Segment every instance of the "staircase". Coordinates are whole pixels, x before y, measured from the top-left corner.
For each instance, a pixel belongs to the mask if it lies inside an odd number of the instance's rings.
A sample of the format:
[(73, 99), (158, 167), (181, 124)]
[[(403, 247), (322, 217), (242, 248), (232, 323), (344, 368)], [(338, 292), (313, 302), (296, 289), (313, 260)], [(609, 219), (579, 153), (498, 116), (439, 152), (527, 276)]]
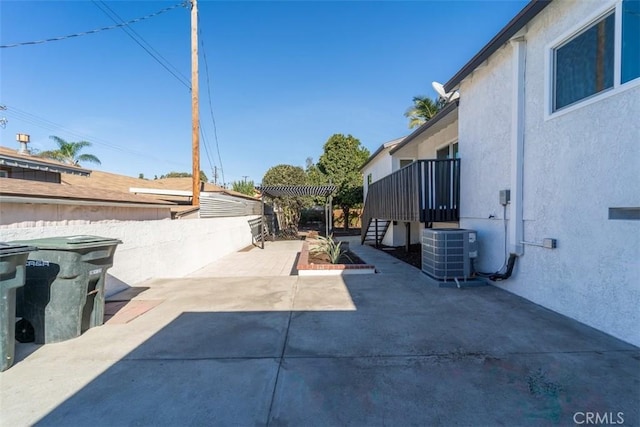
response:
[(378, 246), (382, 241), (391, 223), (391, 220), (373, 219), (369, 219), (366, 232), (362, 237), (361, 243), (364, 244), (368, 242), (373, 242), (375, 246)]

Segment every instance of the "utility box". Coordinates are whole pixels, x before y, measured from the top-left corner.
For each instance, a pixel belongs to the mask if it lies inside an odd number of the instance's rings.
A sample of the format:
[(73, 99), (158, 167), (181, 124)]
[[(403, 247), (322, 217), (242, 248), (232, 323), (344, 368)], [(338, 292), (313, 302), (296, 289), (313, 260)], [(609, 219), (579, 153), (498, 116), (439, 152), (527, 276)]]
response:
[(26, 264), (26, 274), (25, 285), (17, 294), (17, 315), (30, 323), (34, 328), (35, 342), (41, 344), (58, 342), (74, 338), (92, 327), (102, 325), (104, 320), (104, 288), (107, 270), (113, 265), (113, 257), (120, 240), (93, 236), (81, 235), (39, 239), (26, 241), (14, 242), (37, 246), (40, 251), (30, 254)]
[(507, 190), (500, 190), (499, 195), (499, 201), (502, 206), (506, 206), (510, 201), (510, 190), (506, 189)]
[(9, 244), (0, 242), (0, 371), (4, 371), (13, 365), (15, 350), (15, 335), (14, 335), (16, 319), (16, 289), (22, 287), (25, 281), (25, 266), (29, 253), (38, 249), (32, 246)]
[(471, 278), (472, 272), (471, 260), (477, 257), (477, 234), (475, 230), (444, 228), (442, 229), (424, 229), (422, 239), (422, 271), (431, 277), (437, 280), (443, 281), (460, 279), (464, 280)]

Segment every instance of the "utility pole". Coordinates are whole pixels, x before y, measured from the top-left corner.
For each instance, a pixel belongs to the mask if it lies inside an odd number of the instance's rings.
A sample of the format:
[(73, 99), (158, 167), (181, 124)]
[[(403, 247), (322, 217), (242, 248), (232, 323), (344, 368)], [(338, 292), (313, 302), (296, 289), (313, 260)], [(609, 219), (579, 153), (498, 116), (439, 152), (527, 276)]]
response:
[(192, 175), (193, 192), (192, 203), (193, 206), (199, 206), (200, 192), (200, 179), (199, 132), (199, 83), (198, 60), (198, 17), (197, 0), (191, 0), (191, 51), (192, 69), (191, 84), (192, 106), (192, 160), (193, 164)]

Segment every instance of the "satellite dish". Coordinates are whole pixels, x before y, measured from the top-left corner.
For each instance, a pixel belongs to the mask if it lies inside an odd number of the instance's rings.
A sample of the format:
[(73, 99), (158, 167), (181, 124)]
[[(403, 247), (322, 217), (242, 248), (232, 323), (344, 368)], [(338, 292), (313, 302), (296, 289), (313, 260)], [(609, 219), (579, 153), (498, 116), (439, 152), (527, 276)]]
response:
[(443, 85), (439, 83), (434, 81), (432, 84), (433, 89), (438, 93), (438, 95), (448, 103), (449, 102), (459, 99), (459, 91), (445, 92)]

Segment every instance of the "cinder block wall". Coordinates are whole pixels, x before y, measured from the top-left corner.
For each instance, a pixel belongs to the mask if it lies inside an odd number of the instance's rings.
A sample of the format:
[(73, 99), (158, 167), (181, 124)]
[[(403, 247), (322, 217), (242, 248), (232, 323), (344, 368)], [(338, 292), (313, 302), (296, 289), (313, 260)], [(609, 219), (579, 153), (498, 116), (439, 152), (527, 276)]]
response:
[(0, 230), (0, 241), (8, 241), (72, 235), (93, 235), (123, 240), (115, 252), (114, 265), (110, 270), (106, 286), (106, 296), (111, 295), (121, 290), (151, 278), (165, 277), (181, 277), (197, 270), (226, 255), (237, 251), (251, 244), (252, 240), (248, 221), (256, 216), (179, 220), (141, 221), (132, 221), (7, 229)]

